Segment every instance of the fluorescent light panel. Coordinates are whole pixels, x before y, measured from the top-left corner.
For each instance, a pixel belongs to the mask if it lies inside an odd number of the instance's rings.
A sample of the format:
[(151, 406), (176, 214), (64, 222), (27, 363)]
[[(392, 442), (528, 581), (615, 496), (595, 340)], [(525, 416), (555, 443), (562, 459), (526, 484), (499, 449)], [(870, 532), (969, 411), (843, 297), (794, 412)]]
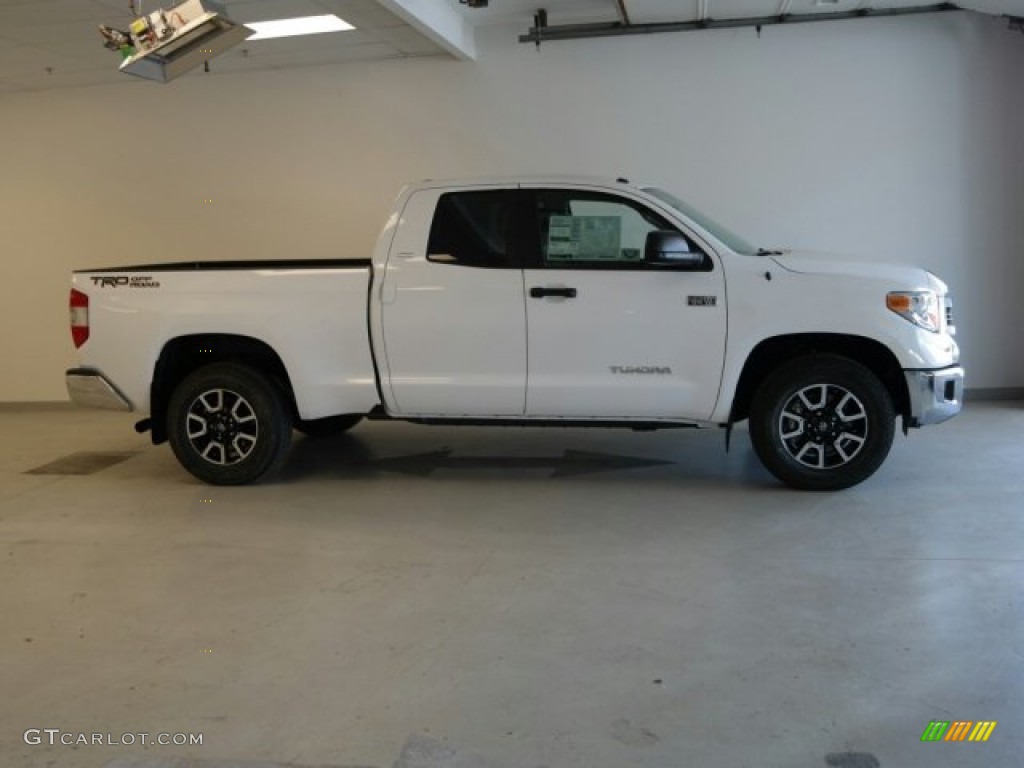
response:
[(355, 27), (334, 15), (329, 14), (315, 16), (301, 17), (246, 23), (245, 26), (255, 32), (247, 40), (257, 40), (293, 36), (308, 35), (351, 30)]

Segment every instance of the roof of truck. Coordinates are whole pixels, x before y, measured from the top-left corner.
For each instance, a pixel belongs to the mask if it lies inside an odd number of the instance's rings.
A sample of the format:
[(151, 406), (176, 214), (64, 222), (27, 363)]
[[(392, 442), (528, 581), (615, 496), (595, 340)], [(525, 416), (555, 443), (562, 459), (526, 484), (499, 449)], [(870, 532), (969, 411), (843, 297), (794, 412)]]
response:
[(610, 177), (562, 174), (537, 174), (538, 175), (485, 176), (450, 179), (425, 179), (410, 185), (413, 189), (451, 187), (496, 186), (510, 186), (524, 184), (547, 184), (573, 186), (630, 187), (638, 190), (640, 186), (623, 177)]

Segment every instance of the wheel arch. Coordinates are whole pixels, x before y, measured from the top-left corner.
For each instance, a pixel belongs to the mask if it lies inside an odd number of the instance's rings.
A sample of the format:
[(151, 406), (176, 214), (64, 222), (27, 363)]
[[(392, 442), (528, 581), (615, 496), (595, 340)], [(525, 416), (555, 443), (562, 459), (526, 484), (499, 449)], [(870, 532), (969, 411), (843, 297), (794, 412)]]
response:
[(273, 348), (264, 341), (248, 336), (233, 334), (206, 333), (179, 336), (169, 340), (163, 346), (155, 364), (150, 389), (150, 420), (152, 443), (157, 444), (167, 441), (167, 409), (173, 391), (184, 378), (197, 369), (212, 363), (231, 362), (245, 365), (268, 376), (280, 388), (294, 420), (298, 415), (293, 388), (286, 368), (281, 358)]
[(756, 389), (769, 373), (779, 366), (796, 358), (816, 354), (832, 354), (841, 356), (865, 366), (880, 380), (890, 394), (896, 413), (902, 416), (905, 424), (910, 413), (910, 402), (905, 379), (899, 361), (890, 349), (880, 342), (864, 336), (829, 333), (807, 333), (777, 336), (766, 339), (757, 344), (748, 356), (739, 378), (730, 413), (729, 422), (734, 423), (748, 418), (751, 404)]

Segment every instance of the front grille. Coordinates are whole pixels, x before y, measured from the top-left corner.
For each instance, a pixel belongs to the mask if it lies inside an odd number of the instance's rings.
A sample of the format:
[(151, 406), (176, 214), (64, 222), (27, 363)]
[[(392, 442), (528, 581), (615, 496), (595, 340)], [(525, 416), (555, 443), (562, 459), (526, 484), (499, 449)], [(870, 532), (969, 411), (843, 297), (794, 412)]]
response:
[(951, 333), (955, 333), (955, 327), (952, 304), (952, 299), (947, 296), (944, 300), (945, 320), (947, 332)]

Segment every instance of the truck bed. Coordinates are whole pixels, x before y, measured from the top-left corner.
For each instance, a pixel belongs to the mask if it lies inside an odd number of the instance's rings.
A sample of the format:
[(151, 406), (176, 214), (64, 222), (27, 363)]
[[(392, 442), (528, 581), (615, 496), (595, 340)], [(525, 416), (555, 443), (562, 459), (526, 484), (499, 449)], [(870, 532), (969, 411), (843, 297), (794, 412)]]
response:
[(213, 334), (242, 336), (265, 342), (278, 356), (291, 376), (304, 382), (296, 391), (296, 405), (301, 419), (315, 419), (340, 413), (369, 411), (379, 400), (367, 329), (367, 300), (370, 277), (370, 260), (279, 260), (271, 261), (202, 261), (127, 266), (75, 271), (72, 288), (89, 296), (90, 338), (80, 349), (83, 367), (97, 367), (115, 380), (135, 411), (146, 413), (150, 408), (150, 385), (158, 358), (167, 344), (176, 340)]

